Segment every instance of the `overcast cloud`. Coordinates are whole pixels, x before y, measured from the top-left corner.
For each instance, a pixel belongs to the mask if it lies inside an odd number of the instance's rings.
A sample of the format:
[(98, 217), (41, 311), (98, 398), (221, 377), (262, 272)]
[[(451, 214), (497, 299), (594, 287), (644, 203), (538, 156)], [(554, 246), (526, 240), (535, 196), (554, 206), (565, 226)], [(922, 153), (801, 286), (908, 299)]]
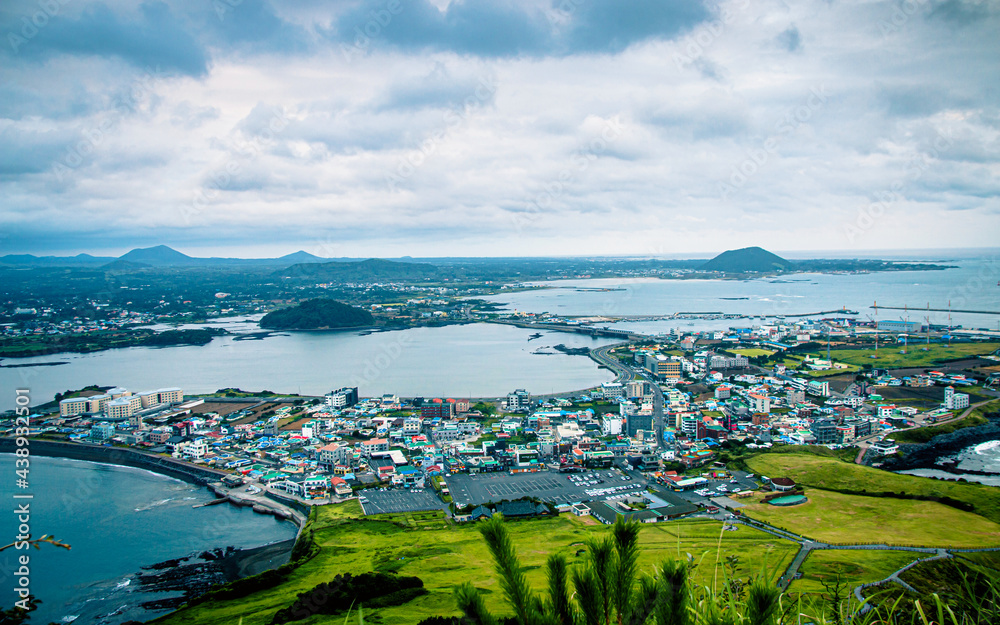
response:
[(759, 245), (776, 250), (850, 250), (995, 246), (1000, 223), (1000, 3), (989, 0), (379, 0), (280, 3), (263, 0), (157, 1), (17, 0), (0, 5), (0, 253), (116, 253), (161, 242), (191, 254), (270, 256), (302, 249), (322, 256), (670, 254)]

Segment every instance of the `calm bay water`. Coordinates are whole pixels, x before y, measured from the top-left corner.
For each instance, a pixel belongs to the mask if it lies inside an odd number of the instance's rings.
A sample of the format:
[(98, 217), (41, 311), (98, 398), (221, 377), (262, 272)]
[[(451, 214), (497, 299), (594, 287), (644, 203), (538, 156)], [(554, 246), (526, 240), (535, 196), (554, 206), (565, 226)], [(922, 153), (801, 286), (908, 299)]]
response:
[[(948, 270), (885, 272), (866, 274), (795, 274), (783, 277), (748, 280), (688, 280), (626, 279), (570, 280), (540, 283), (554, 288), (497, 295), (483, 298), (507, 304), (508, 309), (537, 313), (547, 312), (558, 315), (663, 315), (684, 312), (716, 312), (749, 315), (792, 315), (849, 308), (860, 313), (857, 318), (899, 319), (908, 315), (910, 320), (923, 322), (928, 315), (932, 324), (948, 324), (948, 312), (924, 312), (925, 307), (947, 309), (950, 301), (954, 309), (1000, 311), (1000, 262), (994, 256), (974, 259), (942, 260), (936, 262), (958, 266)], [(762, 322), (745, 319), (712, 321), (700, 320), (641, 321), (618, 324), (614, 326), (644, 332), (665, 332), (675, 327), (686, 330), (722, 329)], [(968, 328), (1000, 329), (1000, 315), (951, 314), (952, 322)], [(910, 306), (910, 311), (880, 309), (877, 315), (870, 307), (876, 302), (882, 306)], [(589, 289), (617, 289), (603, 291)]]
[[(58, 458), (32, 457), (30, 466), (31, 524), (33, 535), (51, 534), (72, 547), (71, 551), (46, 545), (30, 550), (31, 592), (44, 602), (32, 615), (31, 623), (59, 622), (77, 615), (79, 623), (119, 623), (131, 619), (146, 620), (160, 613), (136, 608), (140, 602), (171, 597), (169, 593), (141, 593), (132, 577), (141, 567), (227, 545), (248, 548), (295, 538), (296, 525), (252, 512), (249, 508), (222, 505), (193, 509), (191, 505), (214, 499), (207, 489), (140, 469)], [(17, 556), (27, 552), (10, 549), (0, 552), (3, 606), (10, 607), (15, 600), (10, 572), (14, 570)], [(4, 543), (17, 533), (16, 516), (9, 513), (2, 516)], [(0, 453), (0, 465), (5, 475), (14, 476), (14, 455)], [(117, 615), (109, 619), (101, 618), (121, 609)]]
[[(571, 333), (543, 332), (541, 338), (533, 338), (533, 331), (507, 326), (481, 323), (363, 334), (356, 332), (290, 332), (260, 340), (238, 340), (233, 336), (218, 337), (206, 346), (113, 349), (90, 354), (66, 354), (3, 360), (3, 365), (63, 362), (58, 366), (0, 368), (0, 387), (9, 388), (29, 387), (33, 405), (50, 401), (56, 393), (92, 385), (120, 385), (135, 392), (171, 386), (181, 387), (187, 394), (211, 392), (224, 387), (317, 395), (345, 386), (358, 386), (364, 397), (392, 393), (408, 396), (499, 397), (519, 387), (540, 394), (586, 388), (609, 380), (613, 377), (586, 356), (569, 356), (550, 349), (557, 345), (594, 348), (615, 341)], [(0, 410), (14, 408), (14, 392), (0, 396)], [(232, 332), (256, 330), (252, 324), (234, 323)]]

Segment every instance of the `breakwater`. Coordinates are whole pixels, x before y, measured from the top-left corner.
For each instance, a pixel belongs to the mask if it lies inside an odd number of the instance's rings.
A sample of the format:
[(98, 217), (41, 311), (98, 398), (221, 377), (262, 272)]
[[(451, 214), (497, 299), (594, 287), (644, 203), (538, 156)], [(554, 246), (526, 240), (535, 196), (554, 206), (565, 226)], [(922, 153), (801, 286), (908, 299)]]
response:
[[(300, 529), (308, 515), (308, 509), (303, 510), (304, 506), (291, 506), (288, 501), (279, 502), (262, 494), (255, 496), (233, 494), (217, 485), (228, 473), (170, 458), (121, 447), (31, 439), (30, 448), (32, 455), (64, 458), (139, 468), (176, 478), (196, 485), (208, 487), (219, 497), (224, 497), (233, 505), (252, 507), (256, 512), (273, 515), (282, 520), (292, 520)], [(14, 453), (16, 449), (15, 439), (9, 438), (0, 438), (0, 453)]]
[[(177, 460), (126, 448), (78, 443), (59, 442), (40, 439), (30, 439), (30, 450), (32, 455), (67, 458), (145, 469), (180, 479), (193, 484), (204, 485), (219, 481), (228, 474), (211, 468), (199, 466)], [(0, 438), (0, 453), (14, 453), (16, 449), (15, 439), (9, 438)]]

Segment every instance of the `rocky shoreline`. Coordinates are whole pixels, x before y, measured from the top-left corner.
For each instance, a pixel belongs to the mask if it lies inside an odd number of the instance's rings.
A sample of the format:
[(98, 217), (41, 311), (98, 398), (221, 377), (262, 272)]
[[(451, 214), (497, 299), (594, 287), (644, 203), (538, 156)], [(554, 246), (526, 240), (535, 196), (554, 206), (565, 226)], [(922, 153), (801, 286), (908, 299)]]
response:
[(248, 549), (237, 549), (231, 546), (206, 551), (198, 554), (169, 560), (144, 567), (144, 573), (140, 573), (134, 578), (144, 593), (181, 593), (180, 595), (146, 601), (139, 605), (146, 610), (171, 610), (210, 590), (213, 586), (226, 583), (278, 567), (288, 562), (295, 539)]
[(892, 471), (899, 471), (919, 469), (933, 469), (955, 474), (966, 474), (991, 476), (997, 473), (979, 471), (968, 469), (961, 469), (951, 463), (939, 463), (943, 457), (952, 456), (967, 448), (986, 442), (1000, 439), (1000, 412), (987, 415), (988, 423), (978, 426), (961, 429), (950, 433), (937, 436), (923, 444), (908, 444), (900, 445), (900, 457), (887, 459), (881, 468)]

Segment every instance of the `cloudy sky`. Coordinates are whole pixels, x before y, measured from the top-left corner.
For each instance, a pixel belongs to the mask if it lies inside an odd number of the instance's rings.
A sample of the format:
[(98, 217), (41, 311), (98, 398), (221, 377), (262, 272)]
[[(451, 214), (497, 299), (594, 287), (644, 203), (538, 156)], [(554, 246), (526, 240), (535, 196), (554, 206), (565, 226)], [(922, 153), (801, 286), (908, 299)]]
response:
[(114, 253), (163, 242), (190, 254), (273, 256), (301, 249), (322, 256), (399, 256), (677, 254), (759, 245), (775, 250), (854, 250), (996, 246), (1000, 230), (1000, 1), (980, 0), (364, 0), (351, 1), (183, 0), (159, 1), (3, 0), (0, 20), (0, 253)]

